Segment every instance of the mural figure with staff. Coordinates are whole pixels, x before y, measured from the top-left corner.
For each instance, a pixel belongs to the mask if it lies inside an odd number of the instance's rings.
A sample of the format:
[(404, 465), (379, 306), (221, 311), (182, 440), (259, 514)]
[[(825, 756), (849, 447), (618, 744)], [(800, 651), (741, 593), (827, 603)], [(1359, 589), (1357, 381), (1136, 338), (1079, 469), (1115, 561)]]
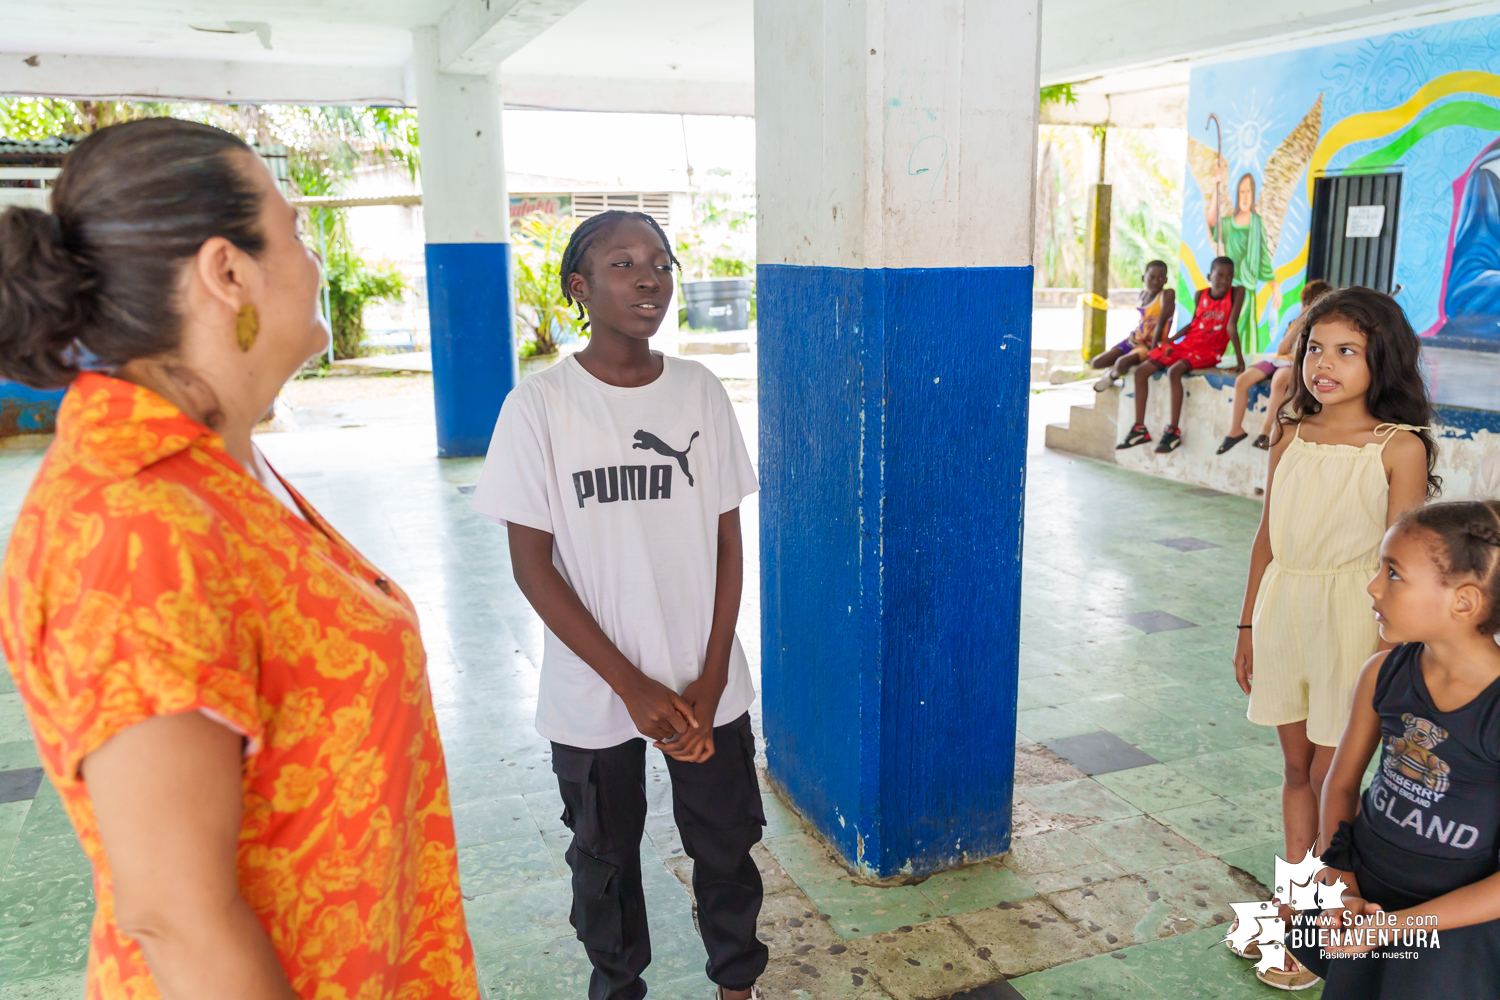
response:
[[(1273, 258), (1292, 191), (1310, 161), (1321, 129), (1322, 96), (1266, 160), (1258, 199), (1255, 175), (1248, 170), (1240, 175), (1231, 200), (1226, 192), (1230, 166), (1222, 154), (1191, 138), (1188, 142), (1188, 166), (1202, 193), (1209, 239), (1235, 264), (1235, 285), (1246, 289), (1247, 302), (1239, 317), (1239, 337), (1248, 350), (1265, 351), (1280, 315), (1281, 291), (1273, 269)], [(1263, 309), (1255, 294), (1264, 283), (1269, 283), (1271, 320), (1263, 330), (1258, 326)]]

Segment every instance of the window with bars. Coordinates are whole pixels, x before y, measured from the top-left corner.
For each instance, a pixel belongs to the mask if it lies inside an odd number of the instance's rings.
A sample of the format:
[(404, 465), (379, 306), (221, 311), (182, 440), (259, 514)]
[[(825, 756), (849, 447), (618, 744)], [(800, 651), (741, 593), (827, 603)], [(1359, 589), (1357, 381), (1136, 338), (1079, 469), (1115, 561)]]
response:
[(573, 214), (581, 220), (608, 210), (639, 211), (650, 215), (664, 228), (670, 228), (672, 224), (670, 216), (670, 195), (666, 193), (576, 193), (572, 195)]

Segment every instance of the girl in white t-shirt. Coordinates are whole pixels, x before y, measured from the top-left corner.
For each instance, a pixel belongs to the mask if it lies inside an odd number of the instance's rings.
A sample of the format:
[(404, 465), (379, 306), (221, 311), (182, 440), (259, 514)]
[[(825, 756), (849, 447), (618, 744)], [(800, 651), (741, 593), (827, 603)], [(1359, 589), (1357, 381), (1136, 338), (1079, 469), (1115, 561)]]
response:
[(474, 509), (507, 525), (514, 578), (547, 627), (537, 710), (537, 730), (552, 742), (554, 766), (573, 839), (566, 856), (573, 874), (573, 922), (594, 967), (589, 997), (638, 1000), (650, 954), (639, 851), (647, 810), (643, 781), (646, 739), (664, 752), (673, 784), (674, 814), (685, 852), (694, 859), (694, 888), (710, 977), (723, 1000), (752, 999), (769, 954), (754, 932), (764, 890), (750, 850), (764, 827), (748, 710), (755, 695), (744, 653), (734, 631), (742, 588), (742, 545), (738, 507), (759, 487), (726, 392), (702, 364), (653, 352), (648, 345), (672, 299), (674, 255), (659, 225), (644, 213), (612, 211), (588, 218), (576, 229), (562, 259), (563, 294), (587, 316), (591, 337), (585, 350), (522, 382), (504, 402), (474, 500)]

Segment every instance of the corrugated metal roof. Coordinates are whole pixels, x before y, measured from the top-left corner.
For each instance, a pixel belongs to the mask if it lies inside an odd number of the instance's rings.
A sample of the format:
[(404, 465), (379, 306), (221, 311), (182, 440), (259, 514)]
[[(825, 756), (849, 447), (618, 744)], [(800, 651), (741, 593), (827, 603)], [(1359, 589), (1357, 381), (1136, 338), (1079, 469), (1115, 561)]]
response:
[(39, 165), (54, 166), (59, 164), (62, 157), (77, 143), (84, 137), (78, 136), (55, 136), (37, 140), (17, 140), (0, 135), (0, 161), (12, 165)]

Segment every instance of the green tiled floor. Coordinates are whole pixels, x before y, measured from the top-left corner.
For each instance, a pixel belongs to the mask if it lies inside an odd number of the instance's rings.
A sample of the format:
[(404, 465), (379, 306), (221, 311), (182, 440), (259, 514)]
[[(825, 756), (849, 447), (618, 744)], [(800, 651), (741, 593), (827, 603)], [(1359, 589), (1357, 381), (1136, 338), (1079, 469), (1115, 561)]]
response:
[[(943, 995), (1007, 977), (1027, 998), (1265, 996), (1245, 964), (1217, 945), (1231, 900), (1251, 897), (1257, 886), (1235, 868), (1266, 880), (1278, 839), (1279, 757), (1272, 732), (1249, 725), (1229, 665), (1245, 559), (1259, 511), (1254, 503), (1230, 497), (1196, 498), (1183, 486), (1033, 448), (1029, 474), (1019, 702), (1020, 756), (1012, 854), (909, 885), (873, 886), (853, 878), (774, 794), (765, 794), (768, 828), (756, 856), (768, 889), (759, 932), (773, 956), (762, 983), (768, 998), (901, 1000)], [(487, 997), (583, 997), (588, 965), (568, 924), (567, 844), (547, 746), (532, 729), (542, 628), (512, 583), (503, 531), (471, 513), (456, 487), (476, 480), (479, 462), (434, 460), (429, 400), (418, 397), (345, 405), (343, 421), (367, 426), (261, 438), (269, 458), (349, 537), (412, 595), (421, 611), (433, 691), (449, 763), (465, 905)], [(54, 796), (45, 785), (34, 801), (0, 804), (0, 1000), (79, 996), (91, 902), (87, 869)], [(651, 752), (647, 780), (650, 812), (642, 851), (655, 959), (647, 975), (653, 998), (711, 998), (687, 884), (691, 871), (672, 822), (669, 786), (660, 756)], [(1039, 742), (1101, 731), (1113, 733), (1161, 762), (1090, 778), (1035, 746)], [(0, 771), (37, 763), (9, 679), (0, 677)], [(36, 455), (0, 452), (0, 523), (8, 526), (36, 463)], [(758, 662), (758, 559), (750, 549), (740, 631), (753, 664)], [(1146, 635), (1119, 617), (1141, 611), (1166, 611), (1196, 626)], [(1217, 549), (1180, 553), (1153, 540), (1188, 536), (1214, 542)], [(743, 509), (747, 538), (758, 535), (754, 500)], [(753, 406), (739, 405), (749, 441), (755, 442)]]

